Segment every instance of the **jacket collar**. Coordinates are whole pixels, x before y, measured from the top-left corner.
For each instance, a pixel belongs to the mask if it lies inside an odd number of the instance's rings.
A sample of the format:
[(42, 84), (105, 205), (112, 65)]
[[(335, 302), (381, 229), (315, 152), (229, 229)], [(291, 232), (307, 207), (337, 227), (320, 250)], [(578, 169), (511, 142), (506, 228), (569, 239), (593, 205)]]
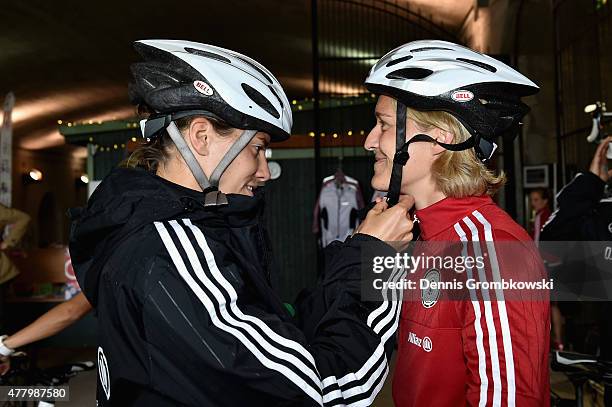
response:
[(150, 195), (148, 205), (159, 208), (156, 213), (166, 212), (162, 218), (153, 220), (162, 220), (169, 217), (180, 216), (187, 217), (193, 220), (201, 220), (212, 225), (220, 226), (239, 227), (251, 226), (260, 222), (264, 204), (265, 187), (257, 188), (254, 197), (236, 194), (226, 194), (228, 204), (216, 207), (204, 207), (204, 200), (205, 194), (200, 191), (193, 190), (171, 182), (156, 175), (144, 172), (144, 177), (151, 177), (148, 181), (158, 185), (155, 193)]
[(449, 228), (468, 214), (485, 205), (493, 204), (491, 197), (487, 195), (481, 196), (473, 196), (461, 198), (456, 198), (448, 197), (437, 202), (425, 208), (416, 211), (415, 215), (418, 220), (421, 233), (422, 240), (428, 240)]

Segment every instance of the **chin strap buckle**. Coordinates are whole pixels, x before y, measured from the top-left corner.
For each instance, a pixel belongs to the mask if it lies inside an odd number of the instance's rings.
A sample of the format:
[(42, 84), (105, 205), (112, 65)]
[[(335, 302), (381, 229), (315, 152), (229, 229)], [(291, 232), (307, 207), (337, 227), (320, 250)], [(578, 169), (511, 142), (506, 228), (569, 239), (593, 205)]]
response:
[(498, 148), (497, 143), (486, 140), (483, 138), (478, 137), (475, 141), (475, 149), (477, 157), (483, 162), (490, 160), (493, 155)]
[(228, 201), (226, 195), (220, 191), (216, 189), (205, 192), (204, 207), (212, 207), (226, 205), (228, 204)]

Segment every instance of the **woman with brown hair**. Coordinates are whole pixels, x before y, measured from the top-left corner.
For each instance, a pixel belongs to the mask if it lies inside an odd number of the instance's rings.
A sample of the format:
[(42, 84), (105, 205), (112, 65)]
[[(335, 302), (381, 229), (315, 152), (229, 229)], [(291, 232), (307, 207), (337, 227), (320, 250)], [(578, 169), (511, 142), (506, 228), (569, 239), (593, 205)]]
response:
[[(383, 385), (388, 369), (386, 361), (397, 325), (398, 307), (382, 302), (361, 302), (359, 281), (362, 246), (380, 241), (409, 241), (412, 236), (406, 201), (389, 210), (383, 202), (369, 213), (356, 236), (328, 246), (329, 263), (323, 279), (307, 299), (314, 306), (304, 308), (300, 325), (291, 317), (271, 285), (271, 255), (261, 220), (263, 198), (260, 187), (271, 177), (264, 152), (270, 142), (288, 139), (292, 122), (290, 105), (280, 84), (264, 66), (237, 52), (209, 45), (184, 41), (148, 40), (134, 44), (144, 61), (132, 65), (131, 99), (151, 113), (140, 125), (148, 144), (129, 161), (138, 167), (114, 170), (95, 191), (85, 209), (74, 213), (70, 250), (79, 285), (95, 309), (99, 323), (98, 374), (98, 406), (241, 406), (371, 404)], [(373, 325), (370, 315), (385, 317), (385, 323)]]

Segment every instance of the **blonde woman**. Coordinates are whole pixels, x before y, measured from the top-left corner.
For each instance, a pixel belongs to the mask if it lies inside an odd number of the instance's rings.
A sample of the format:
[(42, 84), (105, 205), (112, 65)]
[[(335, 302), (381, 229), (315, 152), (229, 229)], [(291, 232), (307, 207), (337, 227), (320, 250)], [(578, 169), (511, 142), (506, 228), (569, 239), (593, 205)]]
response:
[[(505, 183), (504, 175), (493, 172), (483, 163), (493, 155), (499, 136), (513, 136), (528, 108), (519, 100), (523, 96), (535, 93), (539, 88), (526, 77), (499, 61), (458, 45), (442, 41), (418, 41), (403, 45), (387, 54), (372, 68), (366, 81), (367, 90), (380, 95), (376, 107), (377, 123), (365, 140), (365, 147), (375, 153), (373, 189), (389, 191), (389, 201), (392, 205), (400, 196), (413, 195), (422, 241), (455, 243), (462, 248), (459, 255), (472, 254), (481, 256), (484, 262), (452, 277), (435, 268), (418, 269), (414, 276), (429, 281), (438, 281), (455, 278), (465, 282), (470, 276), (479, 281), (498, 281), (505, 278), (532, 280), (543, 275), (543, 267), (527, 233), (493, 202), (492, 197)], [(529, 301), (506, 297), (510, 294), (502, 289), (469, 289), (469, 297), (462, 300), (443, 299), (441, 291), (418, 288), (406, 294), (401, 316), (397, 365), (393, 385), (394, 400), (398, 407), (421, 406), (540, 406), (548, 404), (548, 379), (549, 305), (544, 295), (534, 297), (522, 292)], [(502, 250), (502, 241), (512, 243), (512, 247)]]

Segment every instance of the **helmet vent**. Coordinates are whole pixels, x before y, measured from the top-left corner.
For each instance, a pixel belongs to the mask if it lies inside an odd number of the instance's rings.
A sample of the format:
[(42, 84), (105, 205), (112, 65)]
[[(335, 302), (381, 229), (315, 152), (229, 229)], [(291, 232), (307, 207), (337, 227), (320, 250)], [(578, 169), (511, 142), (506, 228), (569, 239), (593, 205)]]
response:
[(280, 104), (280, 105), (283, 110), (284, 106), (284, 105), (281, 99), (278, 95), (277, 93), (272, 86), (268, 85), (268, 86), (270, 90), (274, 95), (277, 99)]
[(410, 52), (419, 52), (437, 50), (447, 50), (452, 51), (452, 49), (443, 47), (421, 47), (423, 48), (418, 48), (410, 50)]
[(497, 70), (496, 68), (488, 64), (482, 62), (464, 58), (456, 58), (456, 60), (463, 62), (480, 67), (480, 68), (485, 69), (491, 72), (495, 73)]
[(432, 70), (420, 68), (403, 68), (405, 69), (400, 69), (392, 72), (386, 75), (386, 78), (389, 79), (410, 80), (423, 79), (431, 75), (433, 72)]
[(249, 85), (243, 82), (241, 85), (246, 95), (254, 102), (264, 110), (270, 114), (277, 119), (280, 119), (280, 114), (274, 107), (266, 97), (254, 88)]
[(235, 55), (235, 57), (239, 59), (246, 64), (258, 72), (271, 84), (273, 83), (273, 82), (269, 75), (265, 72), (259, 67), (255, 64), (248, 60), (239, 56), (240, 55)]
[(389, 61), (385, 66), (388, 67), (404, 62), (413, 58), (413, 56), (409, 55), (410, 56), (406, 56)]
[(219, 61), (226, 63), (231, 64), (231, 61), (227, 58), (218, 54), (206, 51), (188, 47), (186, 47), (185, 50), (190, 53), (193, 54), (207, 58), (213, 59)]

